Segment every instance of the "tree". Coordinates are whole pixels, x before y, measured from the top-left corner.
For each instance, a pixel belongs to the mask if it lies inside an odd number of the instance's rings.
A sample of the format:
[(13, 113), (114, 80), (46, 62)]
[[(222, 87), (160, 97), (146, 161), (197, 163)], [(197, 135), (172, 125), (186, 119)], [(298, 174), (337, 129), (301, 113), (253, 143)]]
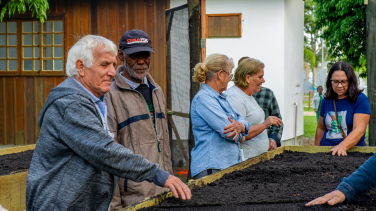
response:
[[(313, 75), (313, 85), (315, 86), (317, 85), (316, 80), (316, 74), (318, 70), (322, 68), (322, 52), (323, 44), (320, 40), (320, 32), (316, 25), (316, 17), (315, 12), (316, 5), (313, 0), (306, 0), (305, 2), (304, 26), (304, 30), (305, 34), (304, 39), (304, 67), (306, 74), (306, 81), (308, 78), (309, 72), (312, 71)], [(327, 56), (323, 59), (325, 60)]]
[[(26, 12), (26, 8), (28, 8), (28, 10), (32, 12), (32, 16), (34, 16), (34, 12), (36, 14), (36, 18), (40, 20), (43, 23), (46, 18), (47, 20), (47, 18), (46, 14), (49, 7), (47, 0), (10, 0), (3, 6), (2, 7), (0, 15), (0, 22), (2, 22), (5, 14), (6, 14), (7, 10), (10, 18), (10, 16), (15, 14), (15, 12), (21, 13), (25, 13)], [(0, 6), (3, 2), (0, 0)]]
[(315, 14), (315, 29), (324, 31), (321, 37), (325, 40), (329, 50), (329, 52), (335, 61), (344, 60), (350, 63), (359, 74), (362, 77), (366, 77), (366, 7), (363, 0), (312, 0), (316, 3)]

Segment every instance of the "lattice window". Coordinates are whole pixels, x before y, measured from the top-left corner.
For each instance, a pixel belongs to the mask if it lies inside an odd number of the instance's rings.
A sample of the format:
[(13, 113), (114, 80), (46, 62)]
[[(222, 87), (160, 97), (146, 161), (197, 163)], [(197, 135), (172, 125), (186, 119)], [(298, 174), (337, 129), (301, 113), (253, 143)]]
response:
[(0, 73), (15, 73), (26, 74), (24, 75), (63, 73), (64, 71), (64, 27), (63, 20), (55, 20), (45, 21), (43, 24), (37, 21), (21, 20), (8, 20), (10, 21), (0, 23)]
[(18, 70), (17, 53), (18, 53), (17, 30), (17, 22), (1, 22), (0, 25), (0, 71), (13, 71), (13, 72)]
[(208, 38), (226, 38), (237, 37), (241, 37), (241, 13), (235, 13), (231, 14), (208, 14), (206, 15), (207, 19), (207, 28)]

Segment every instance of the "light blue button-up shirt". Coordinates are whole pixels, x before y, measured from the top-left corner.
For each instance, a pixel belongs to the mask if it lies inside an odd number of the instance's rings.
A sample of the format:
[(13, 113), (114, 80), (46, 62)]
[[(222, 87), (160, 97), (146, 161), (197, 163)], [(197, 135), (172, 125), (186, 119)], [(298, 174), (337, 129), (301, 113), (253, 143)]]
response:
[[(193, 99), (191, 106), (191, 111), (192, 127), (195, 140), (195, 146), (192, 150), (191, 154), (192, 158), (191, 167), (191, 172), (193, 176), (207, 169), (224, 169), (239, 162), (241, 158), (239, 143), (242, 137), (248, 135), (248, 131), (251, 125), (238, 113), (235, 110), (226, 99), (226, 94), (220, 94), (206, 84), (203, 84), (200, 90)], [(233, 141), (233, 137), (227, 137), (228, 134), (224, 134), (224, 128), (231, 123), (228, 119), (228, 117), (236, 121), (242, 122), (245, 126), (246, 132), (242, 133)]]

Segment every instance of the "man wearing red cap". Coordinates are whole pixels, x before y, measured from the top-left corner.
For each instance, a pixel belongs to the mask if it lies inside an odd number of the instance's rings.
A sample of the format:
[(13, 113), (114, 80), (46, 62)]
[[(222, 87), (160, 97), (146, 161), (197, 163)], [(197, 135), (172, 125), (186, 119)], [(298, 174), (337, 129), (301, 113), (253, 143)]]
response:
[[(119, 59), (124, 63), (117, 68), (115, 78), (111, 86), (111, 91), (105, 95), (104, 100), (108, 108), (108, 124), (110, 132), (114, 133), (116, 141), (137, 154), (141, 155), (151, 162), (158, 164), (160, 168), (172, 174), (171, 154), (165, 108), (165, 100), (163, 92), (161, 88), (148, 73), (151, 61), (151, 53), (154, 53), (149, 36), (145, 32), (135, 29), (124, 33), (120, 40), (118, 54)], [(156, 195), (167, 190), (148, 182), (135, 182), (125, 179), (119, 178), (115, 195), (111, 203), (111, 210), (117, 210), (138, 202), (147, 197)]]

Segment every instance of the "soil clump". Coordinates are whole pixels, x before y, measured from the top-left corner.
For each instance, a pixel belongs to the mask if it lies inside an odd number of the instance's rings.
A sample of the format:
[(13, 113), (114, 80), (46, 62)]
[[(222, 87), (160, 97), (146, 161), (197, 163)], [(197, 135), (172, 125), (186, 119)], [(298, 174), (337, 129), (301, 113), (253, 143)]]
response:
[(290, 211), (301, 210), (376, 210), (376, 190), (371, 190), (358, 197), (348, 205), (346, 202), (333, 206), (325, 205), (318, 205), (305, 208), (304, 204), (335, 189), (344, 177), (347, 177), (364, 163), (374, 153), (369, 153), (349, 152), (347, 157), (343, 157), (333, 156), (329, 153), (306, 153), (285, 151), (285, 152), (268, 161), (256, 164), (245, 169), (227, 174), (212, 183), (202, 187), (197, 187), (192, 190), (192, 199), (188, 201), (184, 201), (180, 199), (170, 198), (165, 200), (160, 204), (151, 208), (142, 209), (143, 211), (150, 210), (178, 210), (176, 211), (201, 210), (253, 210), (258, 211), (273, 210), (286, 210)]
[(7, 175), (13, 172), (15, 172), (29, 169), (31, 163), (32, 157), (34, 150), (29, 150), (22, 152), (3, 155), (0, 156), (0, 176)]

